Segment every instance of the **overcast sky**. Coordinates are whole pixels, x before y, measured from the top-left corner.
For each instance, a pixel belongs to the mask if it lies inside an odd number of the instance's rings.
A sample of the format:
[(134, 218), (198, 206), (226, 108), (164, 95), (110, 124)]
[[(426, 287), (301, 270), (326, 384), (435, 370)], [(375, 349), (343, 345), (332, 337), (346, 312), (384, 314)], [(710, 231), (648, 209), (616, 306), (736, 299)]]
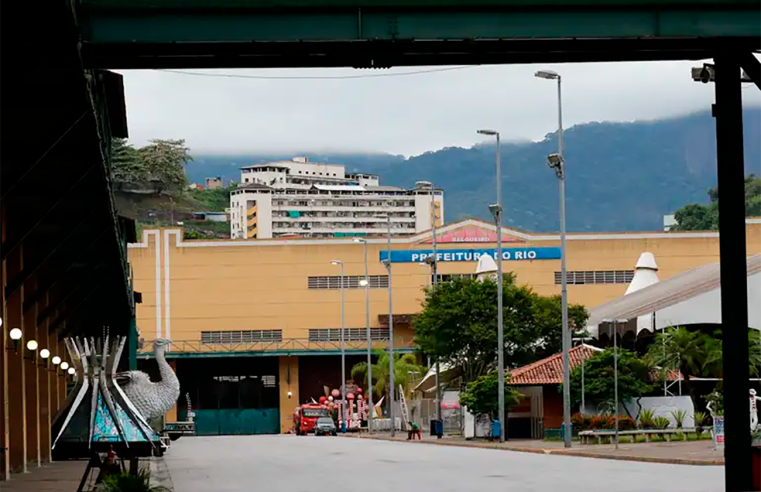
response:
[[(532, 76), (537, 69), (551, 69), (562, 73), (564, 126), (593, 121), (625, 121), (657, 119), (708, 109), (713, 101), (713, 85), (693, 82), (689, 70), (699, 62), (573, 64), (550, 66), (527, 65), (437, 68), (409, 67), (386, 70), (319, 69), (305, 70), (191, 70), (181, 73), (162, 71), (124, 71), (130, 137), (133, 144), (142, 145), (150, 138), (185, 138), (193, 153), (226, 153), (312, 151), (364, 151), (414, 155), (448, 146), (469, 146), (483, 140), (474, 131), (485, 127), (499, 130), (505, 140), (538, 140), (557, 128), (556, 84)], [(754, 87), (742, 91), (746, 104), (761, 105), (761, 95)], [(212, 76), (226, 73), (235, 77)]]

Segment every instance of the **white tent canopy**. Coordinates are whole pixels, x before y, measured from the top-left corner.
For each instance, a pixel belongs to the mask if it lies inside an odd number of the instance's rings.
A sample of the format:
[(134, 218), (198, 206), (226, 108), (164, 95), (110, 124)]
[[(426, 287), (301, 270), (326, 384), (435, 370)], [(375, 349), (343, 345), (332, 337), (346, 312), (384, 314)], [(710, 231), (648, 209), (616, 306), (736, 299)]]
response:
[[(668, 327), (698, 324), (721, 324), (721, 292), (719, 263), (714, 263), (693, 269), (663, 281), (653, 284), (592, 309), (587, 325), (587, 329), (592, 337), (598, 337), (598, 325), (605, 319), (632, 319), (655, 312), (656, 318), (655, 331)], [(761, 330), (761, 253), (747, 258), (748, 307), (749, 327)]]

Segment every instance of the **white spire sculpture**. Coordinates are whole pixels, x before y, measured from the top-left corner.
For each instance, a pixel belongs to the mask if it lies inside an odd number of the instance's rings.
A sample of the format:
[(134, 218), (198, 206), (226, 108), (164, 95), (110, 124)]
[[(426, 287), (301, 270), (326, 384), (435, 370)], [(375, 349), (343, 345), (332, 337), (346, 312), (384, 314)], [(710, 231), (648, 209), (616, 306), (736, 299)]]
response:
[[(640, 256), (636, 264), (633, 278), (624, 295), (626, 295), (659, 282), (657, 273), (658, 267), (653, 254), (649, 252), (643, 252)], [(652, 313), (649, 314), (638, 317), (637, 322), (637, 335), (643, 330), (654, 331), (652, 320)]]

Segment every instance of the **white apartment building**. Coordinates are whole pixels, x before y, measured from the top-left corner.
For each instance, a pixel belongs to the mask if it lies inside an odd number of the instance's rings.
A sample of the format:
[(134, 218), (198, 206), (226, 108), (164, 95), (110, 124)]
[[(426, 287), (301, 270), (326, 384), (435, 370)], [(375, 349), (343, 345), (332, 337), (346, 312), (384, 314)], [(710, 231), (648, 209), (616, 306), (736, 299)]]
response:
[(409, 189), (390, 186), (381, 186), (377, 175), (346, 173), (343, 165), (308, 162), (306, 157), (295, 157), (291, 160), (241, 167), (241, 185), (231, 193), (230, 206), (231, 238), (316, 237), (386, 236), (388, 228), (386, 213), (391, 217), (391, 235), (409, 235), (428, 230), (432, 227), (433, 209), (439, 226), (443, 224), (443, 190), (420, 186)]

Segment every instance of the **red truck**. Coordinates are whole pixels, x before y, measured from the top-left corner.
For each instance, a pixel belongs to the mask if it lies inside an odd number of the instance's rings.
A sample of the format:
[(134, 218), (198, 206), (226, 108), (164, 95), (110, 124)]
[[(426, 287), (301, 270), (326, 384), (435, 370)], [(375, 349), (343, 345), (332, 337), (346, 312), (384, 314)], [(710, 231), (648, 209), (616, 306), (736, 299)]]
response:
[(305, 404), (295, 409), (293, 416), (294, 427), (296, 435), (305, 435), (314, 431), (315, 424), (318, 418), (323, 417), (329, 417), (328, 410), (324, 405), (314, 404)]

